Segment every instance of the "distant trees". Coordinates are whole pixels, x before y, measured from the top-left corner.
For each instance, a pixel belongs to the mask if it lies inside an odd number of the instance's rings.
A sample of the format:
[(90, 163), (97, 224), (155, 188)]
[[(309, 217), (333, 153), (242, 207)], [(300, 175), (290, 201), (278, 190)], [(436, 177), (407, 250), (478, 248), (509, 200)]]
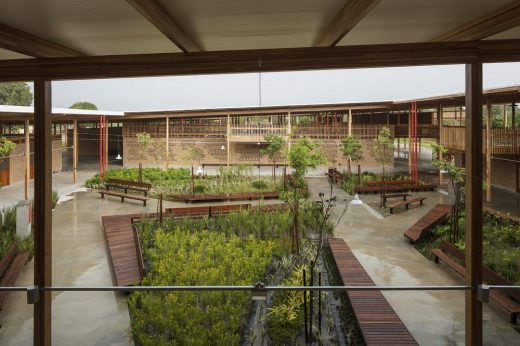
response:
[(136, 134), (136, 137), (138, 145), (139, 168), (138, 175), (138, 181), (142, 183), (142, 161), (148, 148), (152, 143), (152, 139), (150, 134), (146, 132), (141, 132)]
[(15, 149), (16, 145), (15, 143), (3, 137), (1, 138), (0, 139), (0, 163), (2, 162), (4, 158), (10, 155), (14, 149)]
[(5, 83), (0, 83), (0, 104), (3, 105), (28, 106), (32, 105), (33, 95), (31, 89), (27, 83), (19, 82), (9, 82)]
[(268, 145), (265, 149), (261, 149), (260, 152), (262, 156), (267, 156), (273, 163), (272, 176), (274, 180), (276, 177), (276, 159), (280, 154), (283, 147), (285, 143), (283, 137), (272, 134), (265, 134), (264, 138), (268, 144)]
[(75, 109), (92, 110), (98, 110), (97, 106), (94, 104), (90, 102), (80, 101), (82, 102), (76, 102), (69, 107), (71, 109)]
[(392, 162), (393, 158), (394, 142), (389, 128), (383, 127), (380, 131), (377, 137), (374, 139), (374, 143), (372, 148), (372, 152), (375, 159), (382, 167), (383, 180), (385, 176), (385, 169), (386, 165)]

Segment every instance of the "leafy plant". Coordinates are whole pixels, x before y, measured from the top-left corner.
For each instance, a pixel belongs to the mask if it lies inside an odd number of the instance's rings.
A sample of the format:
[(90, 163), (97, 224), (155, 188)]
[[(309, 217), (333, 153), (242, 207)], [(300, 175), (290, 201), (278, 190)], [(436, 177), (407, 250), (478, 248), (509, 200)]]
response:
[(263, 190), (267, 189), (267, 184), (262, 180), (256, 180), (251, 183), (251, 184), (254, 188), (259, 190)]
[(138, 181), (142, 183), (142, 161), (148, 148), (152, 143), (153, 141), (150, 134), (146, 132), (141, 132), (136, 134), (136, 137), (138, 145), (139, 168)]
[(350, 176), (352, 174), (351, 167), (351, 160), (356, 162), (362, 160), (362, 145), (359, 139), (352, 136), (347, 136), (341, 140), (342, 146), (342, 150), (343, 154), (349, 158), (348, 168), (348, 172)]
[(273, 163), (273, 167), (272, 174), (274, 180), (276, 177), (276, 159), (280, 154), (283, 147), (285, 143), (283, 137), (268, 133), (264, 137), (264, 138), (268, 144), (266, 148), (260, 150), (261, 156), (268, 156)]

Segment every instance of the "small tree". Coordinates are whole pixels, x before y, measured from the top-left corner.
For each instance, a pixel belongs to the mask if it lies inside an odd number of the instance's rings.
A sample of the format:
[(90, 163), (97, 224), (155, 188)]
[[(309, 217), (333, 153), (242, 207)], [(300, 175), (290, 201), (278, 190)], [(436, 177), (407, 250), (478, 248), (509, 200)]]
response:
[(142, 182), (142, 161), (145, 156), (146, 153), (148, 148), (152, 143), (153, 141), (150, 134), (146, 132), (141, 132), (136, 134), (136, 135), (138, 146), (139, 165), (138, 178), (139, 182)]
[(391, 132), (389, 128), (383, 127), (380, 131), (378, 135), (374, 140), (372, 151), (374, 157), (377, 162), (382, 165), (382, 181), (381, 192), (382, 190), (381, 206), (383, 206), (383, 202), (385, 193), (385, 169), (386, 165), (392, 162), (393, 158), (394, 142), (391, 136)]
[(349, 158), (348, 165), (348, 174), (351, 175), (351, 161), (357, 161), (362, 160), (362, 145), (360, 141), (356, 138), (352, 136), (347, 136), (341, 140), (342, 146), (342, 150), (343, 154)]
[(264, 138), (268, 144), (268, 145), (265, 149), (261, 149), (260, 152), (262, 156), (268, 156), (273, 163), (272, 176), (274, 180), (276, 177), (276, 160), (280, 153), (283, 147), (285, 142), (283, 137), (272, 134), (265, 134)]
[(8, 82), (6, 83), (0, 83), (0, 104), (5, 105), (26, 106), (30, 106), (33, 99), (33, 95), (29, 86), (27, 83), (15, 82)]
[(75, 109), (92, 110), (96, 110), (98, 109), (96, 105), (90, 102), (86, 102), (84, 101), (82, 102), (76, 102), (69, 107), (71, 109)]
[(326, 158), (320, 150), (319, 145), (310, 139), (306, 138), (302, 138), (295, 144), (291, 148), (288, 153), (289, 166), (293, 169), (290, 189), (285, 195), (293, 216), (293, 224), (292, 247), (293, 253), (298, 254), (300, 245), (299, 236), (299, 214), (300, 202), (305, 196), (307, 185), (305, 178), (309, 168), (315, 168), (322, 164), (326, 164)]
[(463, 167), (458, 167), (450, 160), (444, 159), (440, 159), (440, 153), (446, 153), (447, 149), (441, 145), (437, 145), (432, 146), (437, 155), (436, 159), (432, 161), (432, 164), (440, 170), (448, 175), (452, 189), (454, 193), (454, 203), (452, 207), (450, 230), (450, 241), (454, 242), (458, 241), (458, 232), (459, 234), (458, 226), (460, 203), (462, 199), (462, 189), (458, 187), (464, 182), (465, 170)]
[(191, 164), (191, 174), (192, 186), (191, 190), (193, 195), (195, 189), (193, 169), (193, 161), (197, 161), (200, 166), (202, 160), (204, 159), (205, 155), (203, 150), (196, 146), (192, 146), (188, 149), (187, 149), (183, 156), (184, 160), (189, 161)]

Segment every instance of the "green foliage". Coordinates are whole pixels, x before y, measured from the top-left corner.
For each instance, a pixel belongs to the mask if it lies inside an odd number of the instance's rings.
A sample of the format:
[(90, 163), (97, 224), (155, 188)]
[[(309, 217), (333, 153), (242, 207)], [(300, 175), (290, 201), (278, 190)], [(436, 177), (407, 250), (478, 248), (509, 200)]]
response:
[(251, 184), (254, 188), (259, 190), (263, 190), (267, 189), (267, 185), (265, 181), (261, 180), (256, 180), (251, 183)]
[(382, 165), (384, 171), (386, 165), (392, 162), (393, 158), (394, 142), (391, 136), (391, 132), (389, 128), (383, 127), (380, 131), (378, 135), (374, 140), (374, 143), (372, 149), (372, 153), (376, 161), (377, 162)]
[(289, 163), (291, 168), (293, 168), (292, 178), (294, 185), (301, 188), (306, 186), (305, 177), (309, 168), (315, 168), (322, 164), (327, 163), (324, 155), (320, 150), (320, 145), (311, 139), (305, 137), (298, 140), (291, 148), (288, 154)]
[[(483, 236), (483, 255), (484, 265), (516, 285), (520, 285), (520, 219), (501, 214), (487, 209), (484, 213)], [(428, 257), (430, 257), (430, 250), (439, 246), (442, 239), (449, 241), (450, 226), (446, 224), (437, 226), (433, 230), (433, 237), (422, 243), (418, 246), (418, 250)], [(455, 245), (461, 250), (465, 250), (464, 234)], [(463, 233), (465, 221), (463, 215), (459, 221), (459, 228)]]
[[(153, 235), (153, 246), (144, 250), (145, 258), (151, 263), (150, 269), (143, 280), (143, 285), (250, 285), (264, 277), (271, 260), (274, 243), (268, 240), (257, 240), (253, 237), (242, 238), (217, 232), (203, 231), (194, 233), (187, 230), (176, 229), (173, 233), (159, 228)], [(249, 294), (245, 292), (176, 292), (172, 293), (154, 292), (134, 292), (129, 299), (129, 307), (132, 318), (132, 329), (137, 343), (144, 345), (235, 345), (239, 343), (240, 336), (250, 300)]]
[(0, 162), (2, 162), (2, 159), (10, 155), (15, 148), (16, 148), (16, 144), (13, 142), (3, 137), (1, 138), (0, 139)]
[(195, 193), (204, 193), (205, 191), (205, 186), (203, 185), (195, 185), (193, 191)]
[(200, 166), (201, 161), (205, 158), (205, 156), (204, 151), (200, 148), (196, 146), (192, 146), (186, 150), (183, 156), (183, 159), (190, 162), (191, 162), (192, 166), (194, 162), (198, 162)]
[(139, 132), (141, 133), (136, 133), (136, 137), (138, 145), (138, 153), (139, 161), (141, 162), (149, 146), (152, 144), (153, 140), (150, 134), (146, 132)]
[(16, 232), (16, 207), (6, 207), (0, 212), (4, 215), (2, 218), (0, 214), (0, 260), (5, 254), (5, 253), (15, 238)]
[(275, 162), (277, 157), (278, 156), (279, 156), (283, 147), (285, 143), (285, 141), (283, 137), (272, 134), (265, 134), (264, 138), (268, 144), (266, 148), (260, 150), (261, 155), (266, 156), (268, 156), (271, 161)]
[(353, 161), (357, 161), (362, 160), (362, 145), (359, 139), (356, 138), (352, 136), (347, 136), (341, 140), (342, 149), (343, 155), (347, 156), (348, 157)]
[(52, 201), (52, 208), (54, 209), (57, 205), (59, 198), (58, 192), (55, 190), (53, 190), (52, 193), (51, 197)]
[(71, 109), (75, 109), (92, 110), (96, 110), (98, 109), (96, 105), (90, 102), (86, 102), (84, 101), (82, 102), (76, 102), (69, 107)]
[(0, 104), (3, 105), (28, 106), (32, 105), (33, 95), (29, 86), (27, 83), (15, 82), (9, 82), (5, 83), (0, 83)]
[[(190, 170), (183, 168), (174, 169), (172, 168), (168, 169), (154, 168), (143, 168), (143, 181), (153, 184), (166, 183), (175, 184), (183, 180), (187, 181), (190, 177)], [(110, 169), (105, 172), (105, 179), (119, 179), (137, 181), (139, 172), (138, 168), (122, 168), (118, 169)], [(103, 188), (103, 182), (98, 173), (96, 175), (86, 181), (84, 186), (91, 188)]]
[[(273, 305), (269, 310), (267, 317), (269, 327), (268, 332), (271, 339), (272, 345), (293, 345), (297, 337), (304, 322), (304, 309), (302, 292), (296, 291), (278, 291), (273, 296)], [(303, 282), (303, 273), (304, 269), (309, 270), (303, 266), (297, 266), (288, 279), (282, 282), (281, 286), (301, 286)], [(309, 299), (309, 293), (307, 292), (307, 299)]]

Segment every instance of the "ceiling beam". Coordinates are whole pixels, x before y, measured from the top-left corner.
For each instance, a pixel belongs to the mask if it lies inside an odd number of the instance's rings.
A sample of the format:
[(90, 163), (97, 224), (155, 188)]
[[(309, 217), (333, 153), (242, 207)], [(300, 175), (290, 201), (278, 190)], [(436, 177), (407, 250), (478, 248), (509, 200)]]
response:
[(190, 37), (184, 31), (175, 21), (166, 7), (160, 0), (126, 0), (131, 5), (146, 18), (151, 23), (169, 39), (180, 49), (184, 52), (197, 52), (202, 51), (202, 48)]
[(40, 58), (69, 57), (74, 57), (84, 55), (77, 51), (42, 38), (0, 23), (0, 48), (30, 56)]
[(449, 31), (439, 36), (432, 40), (434, 42), (478, 40), (486, 38), (520, 25), (520, 1), (514, 1), (508, 5), (497, 10), (465, 24), (455, 29)]
[(362, 20), (381, 0), (347, 0), (343, 7), (339, 11), (330, 24), (326, 27), (324, 31), (320, 33), (314, 43), (314, 47), (327, 47), (334, 46)]
[(395, 44), (309, 48), (267, 49), (232, 51), (217, 51), (193, 53), (174, 53), (104, 56), (89, 56), (70, 58), (26, 59), (4, 60), (0, 62), (0, 81), (44, 79), (58, 80), (77, 79), (111, 78), (234, 73), (288, 71), (407, 66), (455, 64), (463, 64), (477, 61), (488, 62), (507, 62), (520, 61), (520, 40), (487, 40), (481, 41)]

